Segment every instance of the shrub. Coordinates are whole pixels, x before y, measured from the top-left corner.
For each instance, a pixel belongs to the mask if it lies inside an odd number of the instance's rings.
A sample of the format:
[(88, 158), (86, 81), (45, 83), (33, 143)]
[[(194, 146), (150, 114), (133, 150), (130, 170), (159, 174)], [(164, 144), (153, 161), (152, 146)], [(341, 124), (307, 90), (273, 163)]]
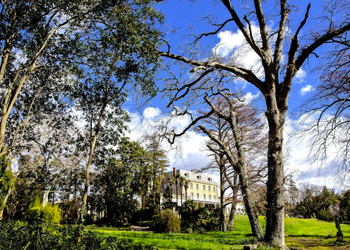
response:
[(34, 221), (42, 223), (50, 223), (57, 224), (60, 222), (61, 214), (61, 209), (56, 205), (47, 204), (44, 208), (40, 201), (40, 197), (37, 197), (34, 202), (35, 203), (31, 204), (27, 213), (27, 219), (30, 221)]
[(77, 249), (84, 250), (112, 249), (135, 250), (150, 250), (157, 249), (152, 246), (146, 245), (136, 244), (129, 240), (125, 239), (119, 239), (115, 237), (110, 237), (106, 238), (95, 232), (88, 231), (83, 233), (79, 248), (77, 246), (79, 235), (79, 226), (71, 226), (73, 225), (64, 226), (48, 224), (30, 223), (26, 222), (0, 221), (0, 250), (15, 250), (19, 249), (34, 250), (44, 250), (48, 249), (65, 250), (73, 250)]
[(182, 229), (186, 231), (189, 227), (193, 230), (198, 232), (209, 231), (214, 231), (219, 229), (220, 223), (220, 208), (215, 208), (215, 205), (207, 204), (203, 207), (197, 207), (192, 200), (187, 200), (183, 205), (180, 210), (181, 218), (181, 225)]
[(170, 209), (166, 209), (166, 210), (161, 211), (159, 215), (156, 217), (154, 227), (153, 225), (153, 230), (158, 231), (156, 232), (175, 233), (179, 233), (181, 230), (180, 221), (176, 214), (171, 210)]

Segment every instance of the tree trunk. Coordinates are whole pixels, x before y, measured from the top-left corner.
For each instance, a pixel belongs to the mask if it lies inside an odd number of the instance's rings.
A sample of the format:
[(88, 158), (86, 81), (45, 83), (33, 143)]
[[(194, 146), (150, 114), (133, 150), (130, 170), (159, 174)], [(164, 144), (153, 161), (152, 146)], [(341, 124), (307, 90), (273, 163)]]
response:
[(227, 224), (227, 228), (229, 229), (233, 229), (234, 227), (234, 223), (236, 211), (237, 198), (236, 200), (233, 200), (231, 204), (231, 207), (229, 219)]
[(89, 158), (86, 167), (85, 182), (84, 189), (83, 202), (81, 212), (81, 220), (83, 220), (84, 214), (86, 211), (88, 191), (89, 187), (90, 167), (91, 165), (94, 152), (98, 136), (102, 120), (102, 117), (105, 109), (107, 105), (107, 103), (104, 103), (101, 109), (99, 116), (98, 121), (95, 128), (94, 133), (93, 139), (92, 139), (90, 147)]
[(0, 222), (3, 218), (3, 213), (6, 206), (7, 201), (10, 195), (11, 195), (12, 190), (11, 186), (7, 191), (7, 192), (2, 201), (1, 200), (0, 209)]
[(225, 171), (223, 164), (220, 164), (220, 231), (225, 232), (227, 231), (226, 225), (225, 214), (224, 209), (225, 211), (225, 186), (224, 175), (223, 171)]
[(244, 168), (240, 174), (239, 172), (239, 177), (241, 185), (241, 191), (244, 201), (245, 207), (249, 220), (252, 230), (253, 235), (258, 239), (262, 239), (263, 237), (263, 232), (257, 213), (255, 204), (251, 191), (249, 187), (246, 170)]
[(235, 171), (233, 179), (233, 183), (229, 183), (234, 185), (231, 185), (232, 191), (233, 193), (231, 207), (230, 215), (227, 227), (231, 229), (234, 228), (234, 222), (236, 211), (237, 199), (239, 187), (238, 186), (238, 180), (237, 172)]
[(181, 182), (180, 185), (180, 205), (182, 208), (183, 198), (183, 196), (182, 198), (183, 194), (183, 188)]
[(266, 113), (269, 125), (269, 133), (268, 156), (268, 169), (267, 192), (267, 203), (266, 224), (265, 241), (281, 247), (285, 247), (284, 230), (284, 174), (283, 151), (283, 135), (285, 116), (287, 109), (277, 109), (273, 102), (267, 104), (268, 110)]
[(43, 191), (42, 206), (44, 207), (48, 204), (48, 200), (50, 189), (46, 189)]
[(145, 210), (146, 208), (146, 195), (143, 194), (142, 197), (141, 202), (142, 206), (142, 210)]
[[(6, 194), (1, 202), (0, 207), (0, 222), (3, 218), (3, 215), (5, 207), (6, 207), (7, 201), (13, 190), (13, 185), (14, 185), (12, 181), (13, 181), (12, 179)], [(12, 174), (13, 172), (13, 165), (16, 158), (12, 156), (12, 153), (9, 153), (8, 156), (10, 159), (10, 163), (9, 170)], [(12, 178), (14, 178), (13, 176)]]
[(237, 125), (236, 117), (235, 113), (231, 110), (230, 123), (232, 127), (233, 135), (234, 133), (236, 147), (238, 154), (238, 166), (235, 170), (239, 176), (239, 180), (241, 185), (241, 191), (244, 201), (247, 214), (248, 215), (253, 235), (258, 239), (263, 239), (263, 232), (257, 213), (256, 208), (251, 191), (249, 187), (247, 171), (246, 172), (245, 154), (240, 136), (238, 132)]

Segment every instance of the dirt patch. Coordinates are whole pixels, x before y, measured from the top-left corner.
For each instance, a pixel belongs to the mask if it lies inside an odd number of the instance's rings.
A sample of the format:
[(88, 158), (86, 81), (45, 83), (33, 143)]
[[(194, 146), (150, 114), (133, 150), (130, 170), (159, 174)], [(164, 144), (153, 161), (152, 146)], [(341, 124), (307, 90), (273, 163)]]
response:
[(315, 238), (299, 238), (290, 237), (286, 238), (286, 243), (288, 247), (292, 249), (305, 250), (330, 250), (334, 249), (339, 250), (350, 250), (350, 242), (348, 241), (342, 243), (338, 243), (334, 240), (336, 239)]
[(140, 226), (132, 225), (131, 227), (130, 225), (131, 231), (149, 231), (149, 226), (144, 227)]

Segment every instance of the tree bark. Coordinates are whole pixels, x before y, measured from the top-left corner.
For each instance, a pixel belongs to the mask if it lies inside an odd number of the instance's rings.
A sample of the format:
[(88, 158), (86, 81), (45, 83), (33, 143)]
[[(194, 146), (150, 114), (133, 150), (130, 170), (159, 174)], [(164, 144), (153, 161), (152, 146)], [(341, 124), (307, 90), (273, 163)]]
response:
[(234, 199), (234, 196), (231, 204), (231, 207), (229, 219), (227, 224), (227, 228), (229, 229), (233, 229), (234, 227), (234, 223), (236, 211), (237, 199)]
[(238, 178), (236, 170), (234, 173), (233, 182), (229, 182), (232, 189), (233, 194), (232, 195), (231, 209), (229, 219), (227, 226), (227, 227), (231, 229), (234, 228), (234, 223), (236, 211), (237, 201), (238, 192), (239, 188), (238, 183)]
[(277, 103), (275, 106), (273, 100), (269, 103), (267, 103), (268, 109), (266, 116), (268, 120), (269, 126), (268, 160), (268, 169), (267, 192), (267, 205), (265, 241), (281, 247), (285, 247), (284, 228), (284, 181), (285, 177), (284, 173), (283, 150), (283, 134), (286, 111), (287, 112), (286, 101), (283, 101), (284, 105), (280, 105), (286, 107), (277, 109)]
[(225, 215), (224, 209), (225, 211), (225, 186), (224, 175), (223, 171), (225, 171), (225, 167), (220, 164), (221, 165), (220, 168), (220, 231), (225, 232), (227, 231)]
[(1, 201), (0, 208), (0, 222), (3, 218), (3, 215), (5, 207), (6, 207), (7, 201), (12, 192), (12, 187), (10, 187), (7, 191), (6, 195), (5, 195), (3, 200)]
[[(13, 181), (12, 179), (6, 194), (1, 202), (0, 207), (0, 222), (3, 218), (3, 215), (5, 207), (6, 207), (7, 201), (11, 194), (13, 190)], [(9, 153), (8, 156), (10, 159), (10, 163), (9, 170), (12, 174), (13, 172), (13, 165), (16, 158), (11, 155), (13, 154)], [(12, 178), (14, 178), (13, 176)]]
[(50, 189), (46, 189), (43, 191), (42, 206), (45, 207), (48, 203), (48, 198), (50, 191)]

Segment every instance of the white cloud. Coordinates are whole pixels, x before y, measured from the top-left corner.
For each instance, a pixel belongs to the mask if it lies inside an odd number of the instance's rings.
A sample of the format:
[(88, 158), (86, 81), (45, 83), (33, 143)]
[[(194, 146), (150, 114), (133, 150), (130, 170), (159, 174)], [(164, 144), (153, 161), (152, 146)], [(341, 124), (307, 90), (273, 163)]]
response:
[(300, 68), (295, 75), (294, 80), (298, 83), (299, 83), (303, 82), (307, 75), (306, 71), (301, 68)]
[(161, 114), (161, 110), (158, 108), (150, 107), (148, 107), (144, 110), (143, 115), (146, 119), (153, 119), (157, 117)]
[(313, 86), (309, 85), (307, 85), (303, 87), (300, 91), (300, 95), (304, 96), (305, 94), (314, 90), (315, 90)]
[(233, 50), (242, 46), (246, 41), (242, 33), (241, 32), (233, 33), (230, 31), (223, 31), (218, 34), (218, 38), (220, 39), (220, 43), (214, 48), (215, 54), (218, 54), (224, 57), (225, 57), (232, 53)]
[[(230, 31), (223, 31), (218, 34), (220, 41), (213, 50), (213, 54), (220, 57), (224, 57), (224, 58), (229, 56), (231, 61), (237, 66), (246, 68), (251, 70), (260, 78), (264, 78), (264, 71), (259, 56), (251, 49), (241, 31), (237, 31), (235, 34)], [(256, 41), (259, 41), (259, 29), (257, 25), (252, 25), (252, 29), (253, 35)]]
[(254, 95), (250, 92), (249, 92), (245, 94), (244, 97), (245, 101), (249, 104), (253, 99), (255, 99), (260, 96), (260, 93), (258, 92)]

